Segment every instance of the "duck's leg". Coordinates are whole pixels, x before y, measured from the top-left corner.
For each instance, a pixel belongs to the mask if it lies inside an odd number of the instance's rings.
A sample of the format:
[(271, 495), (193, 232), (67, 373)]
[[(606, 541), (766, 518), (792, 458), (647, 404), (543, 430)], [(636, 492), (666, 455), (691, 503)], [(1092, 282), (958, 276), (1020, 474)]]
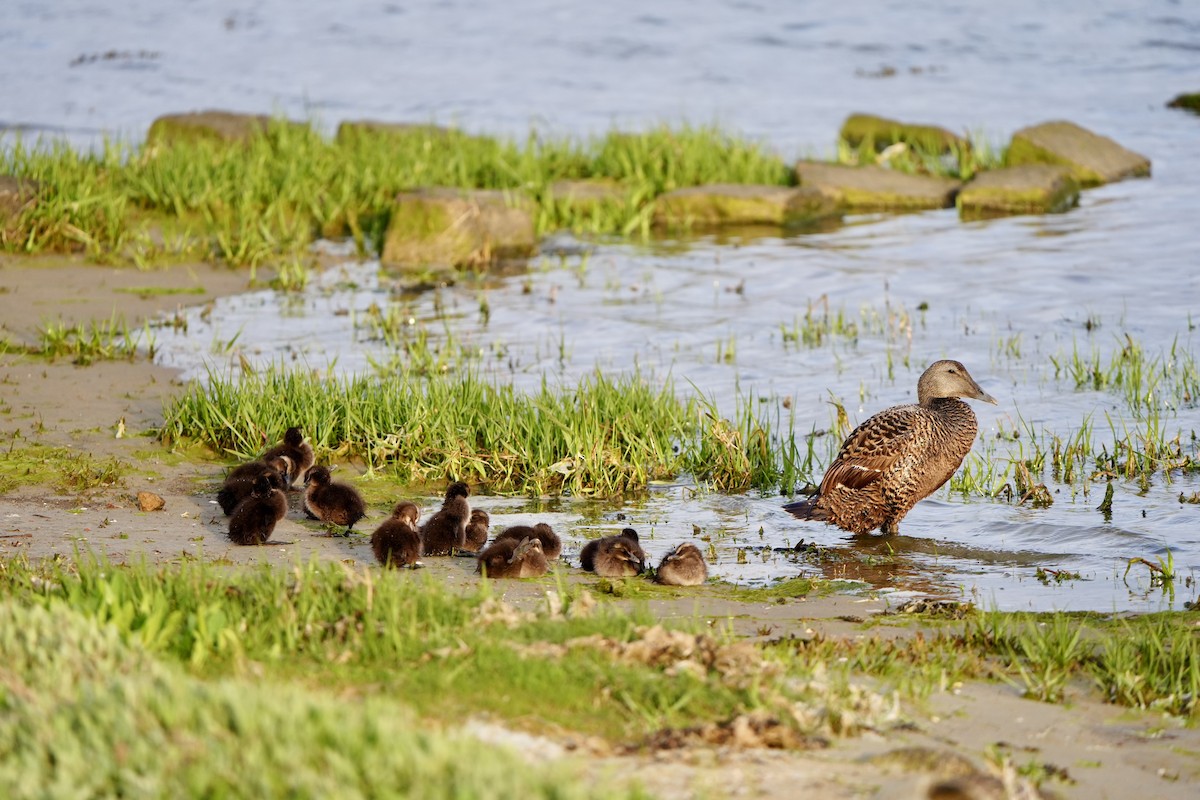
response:
[(898, 534), (898, 520), (894, 519), (887, 519), (880, 527), (880, 532), (885, 535), (894, 535)]

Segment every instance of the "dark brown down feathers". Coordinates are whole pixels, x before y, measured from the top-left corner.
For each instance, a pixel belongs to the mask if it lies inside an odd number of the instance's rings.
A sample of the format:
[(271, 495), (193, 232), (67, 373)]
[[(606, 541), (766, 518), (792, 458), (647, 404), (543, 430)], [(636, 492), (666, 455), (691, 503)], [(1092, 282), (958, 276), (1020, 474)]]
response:
[(959, 361), (936, 361), (922, 375), (918, 383), (918, 404), (891, 407), (867, 419), (848, 436), (813, 497), (783, 506), (785, 510), (800, 519), (825, 521), (848, 531), (863, 535), (877, 528), (886, 534), (898, 533), (898, 523), (915, 504), (941, 487), (956, 471), (973, 444), (977, 430), (976, 417), (967, 404), (956, 398), (967, 397), (995, 404), (996, 400), (981, 389)]

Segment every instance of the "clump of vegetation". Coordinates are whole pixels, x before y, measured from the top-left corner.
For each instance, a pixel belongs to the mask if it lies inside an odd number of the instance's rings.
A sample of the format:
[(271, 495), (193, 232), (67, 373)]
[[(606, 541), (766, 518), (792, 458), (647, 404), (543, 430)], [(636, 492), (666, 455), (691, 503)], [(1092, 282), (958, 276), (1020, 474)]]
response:
[(306, 372), (274, 368), (235, 379), (213, 375), (192, 385), (166, 407), (160, 436), (168, 445), (187, 439), (201, 442), (218, 451), (243, 459), (255, 456), (289, 426), (301, 424), (324, 453), (333, 458), (360, 458), (373, 470), (385, 470), (404, 483), (462, 480), (483, 484), (493, 492), (611, 496), (644, 490), (649, 482), (690, 473), (722, 490), (765, 489), (807, 478), (814, 464), (811, 439), (804, 454), (788, 433), (781, 436), (746, 403), (733, 422), (720, 418), (711, 404), (678, 397), (669, 381), (659, 388), (638, 374), (614, 378), (596, 373), (569, 387), (543, 385), (537, 393), (518, 393), (512, 385), (488, 382), (471, 372), (412, 371), (400, 368), (375, 376), (319, 379)]
[(129, 464), (115, 457), (97, 458), (90, 454), (63, 447), (55, 447), (33, 442), (19, 443), (19, 436), (14, 436), (9, 446), (0, 452), (0, 493), (11, 491), (21, 486), (48, 485), (64, 495), (81, 495), (97, 489), (123, 485), (125, 475), (132, 469)]

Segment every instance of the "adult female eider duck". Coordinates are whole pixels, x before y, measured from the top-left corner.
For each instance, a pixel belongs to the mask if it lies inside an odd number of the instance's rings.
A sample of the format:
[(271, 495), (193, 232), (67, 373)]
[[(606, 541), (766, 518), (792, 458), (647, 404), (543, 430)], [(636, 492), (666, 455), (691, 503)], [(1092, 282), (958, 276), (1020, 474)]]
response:
[(470, 493), (469, 487), (464, 482), (453, 482), (447, 489), (442, 508), (431, 516), (421, 528), (421, 533), (424, 556), (451, 555), (455, 549), (462, 549), (465, 542), (467, 524), (471, 516), (471, 510), (467, 499)]
[(707, 577), (707, 564), (699, 548), (690, 542), (683, 542), (662, 559), (656, 571), (655, 579), (658, 584), (678, 586), (694, 586), (703, 584)]
[(313, 466), (315, 462), (315, 454), (312, 446), (305, 438), (300, 427), (291, 427), (286, 430), (282, 443), (271, 448), (262, 455), (261, 460), (265, 461), (278, 456), (285, 456), (291, 461), (290, 470), (286, 478), (288, 488), (293, 486), (298, 478), (305, 475)]
[(317, 466), (308, 471), (304, 500), (305, 512), (312, 518), (322, 522), (346, 527), (346, 534), (352, 529), (354, 524), (365, 516), (365, 503), (358, 491), (347, 484), (332, 481), (330, 470), (324, 466)]
[(850, 434), (823, 478), (816, 496), (783, 506), (785, 510), (800, 519), (824, 521), (857, 534), (865, 534), (877, 528), (884, 534), (897, 534), (899, 522), (915, 504), (941, 487), (956, 471), (973, 444), (977, 430), (976, 417), (968, 405), (957, 398), (971, 398), (994, 404), (998, 401), (982, 389), (959, 361), (941, 360), (930, 365), (918, 380), (918, 404), (891, 407), (867, 419)]
[(421, 557), (421, 541), (417, 526), (420, 511), (415, 503), (404, 501), (396, 505), (390, 518), (382, 523), (372, 534), (371, 541), (373, 553), (381, 565), (393, 567), (409, 566), (413, 564)]
[(270, 475), (263, 473), (255, 479), (251, 493), (239, 502), (230, 516), (228, 527), (228, 535), (231, 541), (240, 545), (261, 545), (268, 541), (278, 521), (287, 514), (287, 500), (282, 488), (274, 484)]

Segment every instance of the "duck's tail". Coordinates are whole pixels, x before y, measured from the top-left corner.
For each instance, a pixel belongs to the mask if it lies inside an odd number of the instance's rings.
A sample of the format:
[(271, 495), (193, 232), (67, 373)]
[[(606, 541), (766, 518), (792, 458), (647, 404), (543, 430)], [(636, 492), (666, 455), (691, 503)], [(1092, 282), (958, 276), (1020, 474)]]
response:
[(802, 520), (811, 520), (826, 521), (828, 516), (824, 508), (819, 507), (820, 494), (815, 494), (807, 498), (784, 505), (783, 509), (795, 517)]

